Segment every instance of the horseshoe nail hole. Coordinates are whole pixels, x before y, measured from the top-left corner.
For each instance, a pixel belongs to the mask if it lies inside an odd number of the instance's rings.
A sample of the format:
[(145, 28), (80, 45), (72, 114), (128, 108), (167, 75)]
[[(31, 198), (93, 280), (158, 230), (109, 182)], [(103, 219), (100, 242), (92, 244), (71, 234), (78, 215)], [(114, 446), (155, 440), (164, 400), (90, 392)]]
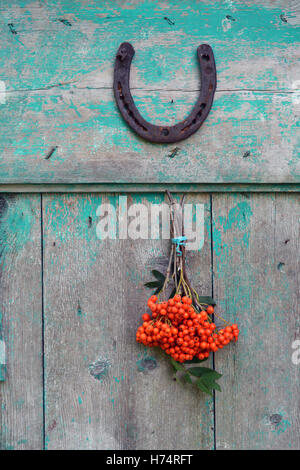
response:
[(204, 60), (208, 62), (210, 59), (209, 55), (207, 54), (202, 54), (203, 61)]
[(118, 89), (120, 98), (123, 102), (124, 98), (121, 84), (120, 83), (119, 81), (118, 84)]
[(120, 82), (118, 82), (118, 88), (119, 96), (121, 100), (124, 104), (124, 108), (127, 112), (129, 116), (133, 119), (136, 125), (140, 127), (143, 131), (148, 132), (148, 129), (143, 126), (134, 115), (134, 113), (130, 110), (129, 105), (125, 102), (125, 98), (123, 94), (122, 87)]
[(196, 123), (196, 119), (193, 119), (192, 124), (195, 124)]
[(167, 128), (163, 128), (161, 132), (162, 135), (167, 136), (169, 135), (169, 130)]
[(202, 113), (201, 109), (197, 114), (197, 117), (200, 118), (201, 118), (202, 114)]
[(121, 49), (118, 54), (118, 56), (119, 60), (123, 61), (126, 57), (127, 56), (127, 52), (126, 49)]
[(206, 103), (201, 103), (200, 107), (202, 110), (206, 107)]

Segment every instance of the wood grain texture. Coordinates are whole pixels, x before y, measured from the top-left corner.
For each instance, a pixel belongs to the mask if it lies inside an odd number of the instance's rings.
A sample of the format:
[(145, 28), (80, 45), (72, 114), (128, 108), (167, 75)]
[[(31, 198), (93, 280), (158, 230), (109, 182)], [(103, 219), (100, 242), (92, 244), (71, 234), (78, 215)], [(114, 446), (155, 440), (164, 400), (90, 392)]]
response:
[(230, 321), (235, 321), (240, 325), (241, 335), (237, 344), (216, 354), (216, 369), (223, 373), (222, 384), (223, 392), (216, 397), (216, 432), (218, 449), (300, 449), (299, 365), (292, 363), (292, 342), (300, 337), (299, 295), (300, 281), (299, 275), (300, 221), (300, 195), (236, 195), (213, 195), (214, 296), (218, 301), (218, 312)]
[[(300, 449), (299, 367), (292, 363), (292, 343), (300, 335), (299, 310), (299, 194), (281, 194), (286, 191), (299, 191), (299, 3), (295, 0), (178, 1), (158, 2), (143, 0), (87, 2), (83, 0), (52, 2), (2, 0), (0, 7), (1, 48), (0, 53), (0, 191), (61, 191), (75, 194), (0, 195), (0, 340), (5, 340), (8, 360), (5, 381), (0, 383), (0, 449), (213, 449), (215, 442), (217, 449)], [(152, 267), (163, 268), (168, 250), (167, 240), (99, 240), (96, 234), (97, 208), (102, 201), (117, 204), (119, 192), (125, 190), (130, 202), (161, 203), (165, 188), (189, 193), (187, 201), (206, 203), (206, 240), (202, 251), (187, 254), (191, 276), (205, 294), (213, 290), (221, 315), (242, 325), (240, 342), (216, 354), (216, 369), (224, 374), (221, 380), (223, 392), (216, 394), (216, 405), (199, 392), (172, 382), (170, 366), (160, 353), (139, 347), (133, 337), (148, 294), (143, 287)], [(136, 48), (131, 77), (133, 96), (144, 117), (156, 124), (172, 124), (188, 115), (198, 94), (200, 80), (195, 51), (200, 42), (211, 44), (217, 63), (218, 83), (213, 109), (203, 127), (191, 138), (176, 145), (154, 145), (143, 141), (128, 129), (119, 114), (112, 94), (113, 66), (116, 49), (126, 39)], [(240, 194), (246, 191), (265, 191), (265, 194)]]
[[(157, 351), (143, 348), (135, 342), (135, 330), (145, 309), (146, 300), (149, 293), (142, 285), (148, 280), (151, 268), (163, 269), (167, 260), (168, 242), (159, 240), (99, 240), (96, 235), (96, 227), (99, 219), (96, 215), (98, 204), (108, 202), (117, 206), (117, 195), (50, 195), (44, 197), (45, 337), (46, 447), (52, 449), (213, 449), (213, 403), (199, 392), (173, 382), (169, 361)], [(205, 203), (206, 237), (205, 245), (201, 252), (190, 253), (188, 259), (195, 281), (203, 292), (210, 292), (210, 203), (206, 194), (192, 197), (193, 202)], [(156, 204), (164, 200), (162, 195), (140, 194), (128, 199), (128, 204), (143, 202), (149, 207), (151, 203)]]
[[(134, 332), (147, 295), (142, 283), (148, 280), (151, 268), (163, 269), (168, 251), (167, 241), (153, 240), (99, 240), (95, 234), (99, 217), (95, 214), (100, 203), (107, 202), (117, 205), (118, 194), (81, 194), (43, 196), (43, 241), (45, 326), (45, 382), (44, 397), (46, 425), (43, 429), (42, 331), (40, 197), (36, 195), (1, 196), (0, 310), (2, 314), (2, 335), (8, 347), (8, 379), (0, 384), (1, 418), (0, 449), (38, 449), (43, 447), (43, 430), (45, 435), (45, 447), (51, 449), (180, 449), (212, 449), (215, 429), (217, 449), (299, 449), (299, 366), (292, 363), (292, 342), (299, 338), (299, 266), (300, 200), (298, 194), (221, 194), (212, 196), (212, 207), (206, 194), (190, 194), (186, 202), (205, 202), (206, 237), (203, 251), (187, 254), (190, 275), (203, 293), (209, 293), (211, 284), (210, 213), (212, 208), (214, 284), (214, 295), (218, 303), (217, 311), (227, 319), (239, 323), (241, 330), (240, 342), (217, 353), (215, 360), (217, 370), (223, 373), (221, 384), (223, 391), (216, 395), (216, 425), (214, 429), (213, 403), (200, 393), (172, 382), (170, 368), (163, 356), (157, 352), (139, 347), (134, 340)], [(160, 203), (163, 195), (146, 193), (129, 195), (128, 202)]]
[(7, 372), (5, 382), (0, 383), (0, 449), (41, 449), (43, 445), (43, 407), (42, 332), (42, 297), (41, 274), (41, 240), (40, 217), (40, 195), (35, 195), (0, 196), (0, 329), (6, 344), (7, 356)]
[[(6, 377), (7, 362), (6, 355), (6, 346), (5, 342), (2, 338), (2, 331), (1, 331), (0, 348), (0, 382), (5, 381)], [(2, 328), (0, 324), (0, 331)]]
[[(2, 2), (0, 11), (3, 19), (0, 29), (3, 36), (1, 77), (6, 87), (5, 97), (1, 96), (1, 108), (5, 111), (0, 119), (2, 131), (0, 137), (0, 184), (33, 183), (105, 183), (109, 182), (132, 183), (174, 183), (178, 181), (189, 183), (213, 182), (232, 183), (299, 183), (300, 174), (296, 123), (299, 112), (298, 18), (299, 8), (296, 1), (218, 2), (199, 1), (156, 3), (150, 1), (118, 3), (102, 1), (89, 5), (82, 0), (43, 4), (25, 0), (19, 3)], [(145, 118), (155, 123), (173, 123), (187, 115), (195, 101), (199, 87), (196, 49), (200, 42), (208, 42), (213, 48), (217, 62), (218, 86), (213, 108), (203, 127), (191, 138), (177, 145), (178, 149), (173, 159), (174, 145), (156, 145), (144, 142), (128, 129), (117, 111), (112, 92), (112, 72), (115, 53), (120, 43), (126, 39), (132, 42), (136, 49), (131, 80), (134, 97)], [(45, 158), (55, 148), (50, 158)]]

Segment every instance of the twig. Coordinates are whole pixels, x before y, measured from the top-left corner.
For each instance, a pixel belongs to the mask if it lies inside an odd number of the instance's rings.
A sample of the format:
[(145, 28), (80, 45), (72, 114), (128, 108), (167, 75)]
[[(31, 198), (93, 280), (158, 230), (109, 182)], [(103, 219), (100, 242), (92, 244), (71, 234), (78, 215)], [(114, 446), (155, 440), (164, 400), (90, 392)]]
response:
[(168, 266), (165, 279), (161, 292), (163, 293), (165, 290), (169, 282), (170, 278), (171, 267), (173, 258), (173, 251), (174, 247), (172, 246), (170, 255), (169, 260)]

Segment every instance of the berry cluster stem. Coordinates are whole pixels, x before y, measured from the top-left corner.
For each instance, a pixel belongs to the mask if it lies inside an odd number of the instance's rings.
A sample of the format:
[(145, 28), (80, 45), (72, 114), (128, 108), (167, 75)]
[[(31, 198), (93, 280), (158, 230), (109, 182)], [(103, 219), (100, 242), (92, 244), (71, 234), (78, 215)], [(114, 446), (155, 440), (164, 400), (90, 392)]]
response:
[[(186, 272), (185, 261), (186, 252), (185, 245), (180, 245), (178, 254), (174, 244), (172, 245), (171, 253), (169, 262), (170, 270), (172, 269), (170, 263), (173, 258), (173, 278), (176, 294), (184, 294), (192, 298), (194, 305), (197, 305), (197, 294), (191, 285)], [(185, 235), (184, 228), (184, 221), (183, 212), (185, 195), (182, 197), (179, 203), (177, 203), (168, 190), (166, 191), (170, 204), (170, 218), (171, 238), (183, 237)], [(167, 275), (165, 279), (169, 281), (169, 277)], [(164, 289), (168, 283), (164, 283)], [(200, 304), (198, 304), (199, 308)]]

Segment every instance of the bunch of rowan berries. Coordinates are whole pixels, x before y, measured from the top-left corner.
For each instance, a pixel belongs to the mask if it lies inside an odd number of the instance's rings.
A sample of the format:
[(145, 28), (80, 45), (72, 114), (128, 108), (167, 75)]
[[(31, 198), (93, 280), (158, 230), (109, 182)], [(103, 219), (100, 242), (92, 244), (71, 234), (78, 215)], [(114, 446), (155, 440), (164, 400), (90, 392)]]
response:
[(210, 352), (215, 352), (222, 348), (230, 342), (238, 339), (239, 331), (237, 324), (228, 324), (223, 329), (217, 330), (216, 326), (211, 317), (214, 313), (214, 306), (209, 306), (199, 312), (194, 308), (192, 299), (186, 295), (182, 297), (177, 294), (167, 301), (159, 302), (156, 295), (152, 295), (148, 301), (148, 307), (150, 308), (152, 315), (146, 313), (142, 315), (143, 325), (137, 329), (136, 338), (138, 342), (151, 347), (156, 346), (160, 347), (177, 362), (184, 362), (196, 358), (203, 360), (209, 357)]

